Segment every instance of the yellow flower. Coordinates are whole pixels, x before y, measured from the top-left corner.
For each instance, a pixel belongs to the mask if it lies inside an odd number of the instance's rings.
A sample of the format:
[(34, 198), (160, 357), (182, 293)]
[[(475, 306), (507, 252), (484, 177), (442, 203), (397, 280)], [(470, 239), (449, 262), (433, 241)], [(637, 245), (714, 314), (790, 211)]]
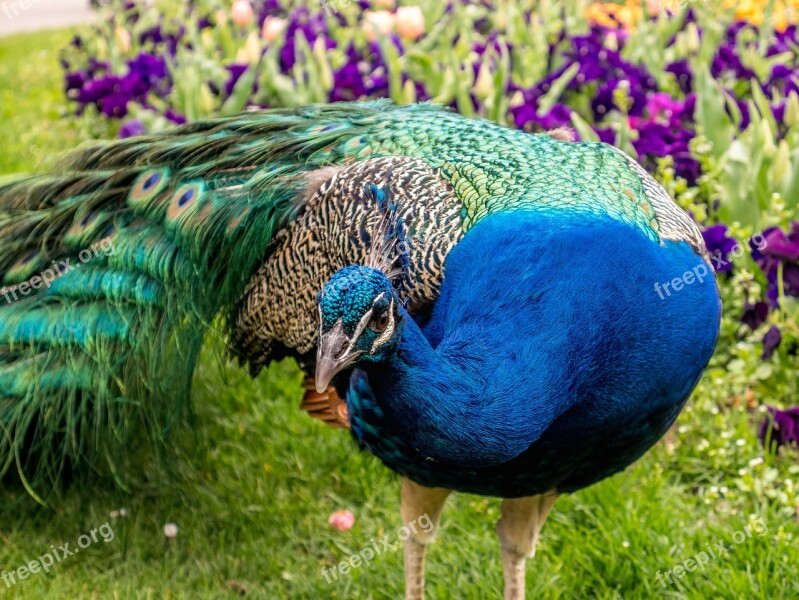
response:
[[(772, 11), (767, 18), (766, 11), (772, 0), (723, 0), (722, 8), (734, 11), (736, 19), (760, 25), (770, 18), (776, 31), (783, 32), (790, 25), (799, 22), (799, 0), (774, 0)], [(626, 0), (625, 4), (598, 1), (591, 4), (586, 10), (586, 18), (593, 23), (609, 28), (634, 29), (636, 23), (644, 17), (641, 0)], [(661, 12), (675, 14), (686, 8), (692, 0), (646, 0), (646, 9), (650, 16), (654, 16)]]
[(632, 0), (628, 0), (626, 5), (611, 3), (595, 2), (588, 7), (586, 11), (586, 16), (589, 21), (604, 27), (613, 28), (632, 29), (637, 22), (641, 20), (643, 13), (640, 3)]

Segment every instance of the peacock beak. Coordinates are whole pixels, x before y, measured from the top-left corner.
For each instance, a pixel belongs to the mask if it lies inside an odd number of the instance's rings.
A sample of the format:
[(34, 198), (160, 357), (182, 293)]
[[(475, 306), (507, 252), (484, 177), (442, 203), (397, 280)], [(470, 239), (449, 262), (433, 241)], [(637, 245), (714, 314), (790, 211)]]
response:
[(319, 339), (316, 365), (315, 380), (316, 389), (320, 393), (324, 392), (328, 387), (333, 377), (343, 369), (353, 363), (360, 353), (350, 348), (350, 342), (343, 330), (340, 319), (329, 332), (321, 334)]

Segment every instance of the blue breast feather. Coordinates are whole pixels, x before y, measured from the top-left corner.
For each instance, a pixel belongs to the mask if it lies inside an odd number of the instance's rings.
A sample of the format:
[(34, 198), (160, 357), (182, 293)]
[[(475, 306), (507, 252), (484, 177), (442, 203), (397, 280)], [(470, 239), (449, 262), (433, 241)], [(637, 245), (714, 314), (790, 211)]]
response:
[[(430, 319), (421, 330), (408, 316), (396, 358), (354, 371), (348, 395), (348, 408), (356, 439), (391, 468), (421, 483), (486, 495), (521, 496), (550, 490), (573, 491), (621, 470), (645, 452), (673, 423), (711, 356), (718, 333), (720, 306), (716, 285), (709, 268), (686, 243), (668, 241), (660, 246), (625, 224), (609, 219), (584, 220), (567, 214), (516, 211), (489, 217), (472, 228), (447, 258), (443, 288)], [(657, 292), (655, 286), (679, 278), (690, 281), (668, 295)]]

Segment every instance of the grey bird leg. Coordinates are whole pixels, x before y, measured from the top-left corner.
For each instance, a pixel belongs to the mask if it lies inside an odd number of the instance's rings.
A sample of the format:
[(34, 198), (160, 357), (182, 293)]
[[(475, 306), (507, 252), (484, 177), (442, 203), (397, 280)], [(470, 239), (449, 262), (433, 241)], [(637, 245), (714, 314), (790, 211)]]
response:
[(525, 560), (534, 556), (538, 537), (549, 512), (558, 497), (554, 492), (535, 496), (502, 500), (501, 517), (497, 523), (496, 530), (501, 542), (501, 551), (504, 575), (504, 600), (525, 600)]
[(451, 491), (443, 488), (426, 488), (403, 477), (401, 485), (401, 512), (403, 524), (410, 532), (410, 536), (404, 543), (404, 563), (406, 583), (405, 600), (423, 600), (424, 596), (426, 546), (433, 541), (438, 530), (442, 508)]

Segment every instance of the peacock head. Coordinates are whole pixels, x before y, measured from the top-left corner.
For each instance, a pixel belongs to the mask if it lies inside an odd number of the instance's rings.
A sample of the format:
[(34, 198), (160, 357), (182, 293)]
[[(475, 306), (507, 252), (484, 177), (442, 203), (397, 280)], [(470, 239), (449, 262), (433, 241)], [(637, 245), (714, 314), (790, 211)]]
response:
[(379, 269), (356, 265), (341, 269), (329, 280), (317, 297), (320, 326), (315, 379), (317, 390), (321, 392), (327, 388), (332, 378), (343, 369), (362, 362), (378, 362), (388, 359), (397, 348), (403, 323), (399, 300), (388, 277)]

